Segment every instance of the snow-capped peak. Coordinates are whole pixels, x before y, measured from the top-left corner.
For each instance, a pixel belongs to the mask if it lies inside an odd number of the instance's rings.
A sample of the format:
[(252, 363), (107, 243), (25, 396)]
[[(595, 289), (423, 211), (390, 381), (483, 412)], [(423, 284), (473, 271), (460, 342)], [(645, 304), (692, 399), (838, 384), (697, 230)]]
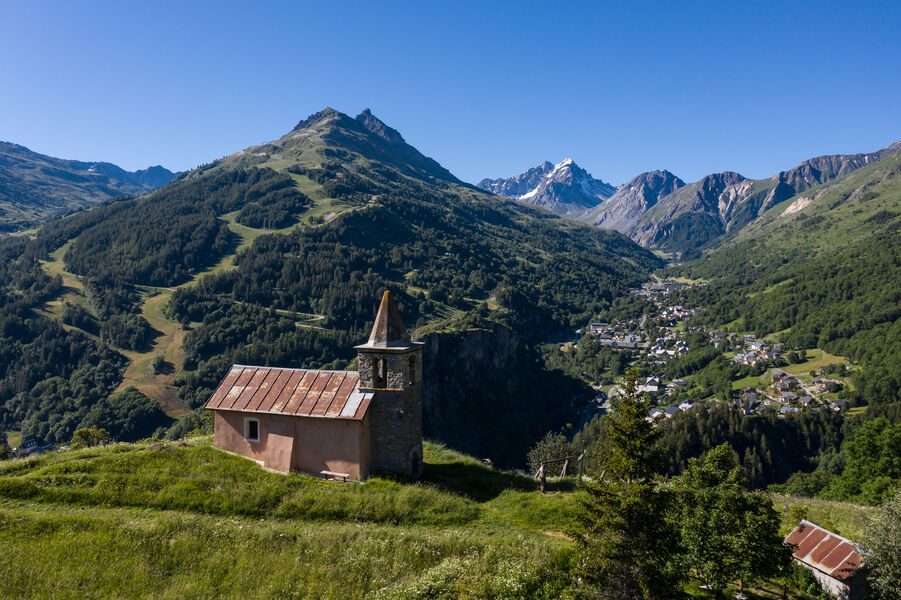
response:
[(581, 214), (588, 208), (592, 208), (614, 193), (616, 188), (600, 180), (595, 179), (586, 171), (578, 166), (570, 156), (555, 164), (546, 162), (518, 176), (507, 179), (493, 180), (485, 179), (478, 185), (484, 189), (507, 196), (522, 202), (542, 207), (562, 215), (575, 216)]
[(574, 160), (570, 157), (568, 157), (563, 160), (554, 166), (554, 171), (556, 171), (564, 168), (574, 164)]

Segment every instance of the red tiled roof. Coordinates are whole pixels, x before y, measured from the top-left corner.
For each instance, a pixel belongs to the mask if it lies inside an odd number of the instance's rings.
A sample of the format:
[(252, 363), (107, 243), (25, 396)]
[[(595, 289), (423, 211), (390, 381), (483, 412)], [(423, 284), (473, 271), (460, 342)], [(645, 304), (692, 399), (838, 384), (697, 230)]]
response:
[(810, 522), (804, 520), (785, 538), (785, 542), (796, 547), (793, 553), (794, 558), (838, 580), (846, 580), (854, 576), (863, 564), (863, 559), (857, 550), (853, 542), (826, 530)]
[(206, 404), (206, 409), (319, 417), (353, 419), (359, 420), (363, 418), (373, 396), (372, 392), (362, 392), (359, 388), (359, 373), (352, 371), (335, 371), (292, 369), (234, 365)]

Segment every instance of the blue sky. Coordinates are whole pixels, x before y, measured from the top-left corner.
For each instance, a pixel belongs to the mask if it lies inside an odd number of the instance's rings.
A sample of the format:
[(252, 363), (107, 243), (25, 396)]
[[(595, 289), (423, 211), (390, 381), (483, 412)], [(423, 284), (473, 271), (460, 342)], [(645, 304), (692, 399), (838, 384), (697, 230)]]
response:
[(515, 174), (546, 159), (556, 161), (570, 155), (597, 177), (619, 185), (645, 169), (666, 168), (689, 181), (720, 170), (734, 170), (750, 177), (765, 177), (814, 155), (874, 150), (901, 138), (901, 3), (897, 2), (469, 2), (363, 2), (269, 3), (185, 2), (142, 3), (4, 2), (0, 25), (0, 137), (57, 157), (112, 161), (132, 170), (156, 163), (182, 170), (281, 135), (307, 115), (327, 106), (355, 115), (367, 106), (421, 150), (467, 181)]

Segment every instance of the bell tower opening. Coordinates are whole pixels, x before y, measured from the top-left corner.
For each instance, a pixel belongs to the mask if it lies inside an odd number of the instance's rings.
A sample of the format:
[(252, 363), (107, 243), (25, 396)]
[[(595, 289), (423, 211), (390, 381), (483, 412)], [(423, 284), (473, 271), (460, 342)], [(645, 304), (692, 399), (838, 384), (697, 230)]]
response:
[(387, 387), (387, 383), (386, 362), (384, 358), (376, 357), (371, 358), (373, 378), (373, 387), (378, 388), (383, 388)]

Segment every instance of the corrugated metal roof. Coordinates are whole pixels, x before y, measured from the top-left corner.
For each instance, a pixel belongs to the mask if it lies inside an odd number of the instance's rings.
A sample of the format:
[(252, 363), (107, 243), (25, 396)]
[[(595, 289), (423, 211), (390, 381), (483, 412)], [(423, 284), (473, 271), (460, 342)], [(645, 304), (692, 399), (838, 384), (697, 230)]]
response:
[(363, 418), (374, 394), (359, 391), (359, 373), (354, 371), (334, 371), (293, 369), (234, 365), (205, 405), (207, 409), (331, 418), (354, 419), (359, 420)]
[(863, 559), (857, 550), (854, 543), (810, 522), (804, 520), (785, 538), (785, 542), (796, 547), (793, 553), (794, 558), (836, 579), (844, 581), (854, 576), (863, 564)]

